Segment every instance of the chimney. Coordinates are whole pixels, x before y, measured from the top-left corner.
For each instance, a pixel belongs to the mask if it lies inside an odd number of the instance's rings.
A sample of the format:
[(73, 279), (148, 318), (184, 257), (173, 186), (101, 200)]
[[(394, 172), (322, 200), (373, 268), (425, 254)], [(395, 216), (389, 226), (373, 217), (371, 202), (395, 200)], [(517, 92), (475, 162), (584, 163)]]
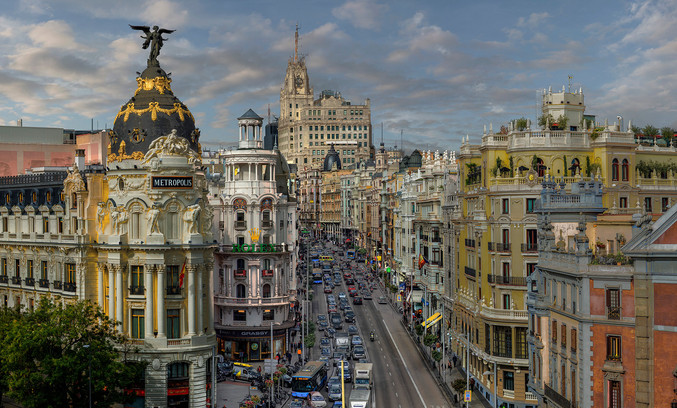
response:
[(75, 164), (80, 171), (84, 170), (85, 168), (85, 149), (76, 149), (75, 156)]

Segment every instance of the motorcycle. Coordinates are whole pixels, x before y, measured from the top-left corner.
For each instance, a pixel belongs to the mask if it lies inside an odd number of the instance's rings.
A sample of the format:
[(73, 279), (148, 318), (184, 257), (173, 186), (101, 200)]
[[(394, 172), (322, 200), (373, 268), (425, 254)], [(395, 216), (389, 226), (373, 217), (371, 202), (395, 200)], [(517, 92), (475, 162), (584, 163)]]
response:
[(370, 334), (370, 339), (373, 343), (375, 336), (373, 332), (372, 331)]

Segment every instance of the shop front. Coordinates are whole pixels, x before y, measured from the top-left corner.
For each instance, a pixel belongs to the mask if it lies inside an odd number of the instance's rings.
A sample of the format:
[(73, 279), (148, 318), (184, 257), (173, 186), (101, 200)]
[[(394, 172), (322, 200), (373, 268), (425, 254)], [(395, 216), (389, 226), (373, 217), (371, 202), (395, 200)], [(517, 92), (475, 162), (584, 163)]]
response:
[(259, 328), (251, 329), (244, 329), (216, 328), (218, 347), (218, 353), (231, 360), (243, 362), (249, 362), (260, 361), (271, 358), (275, 358), (278, 353), (282, 356), (286, 354), (289, 334), (289, 329), (293, 326), (293, 322), (289, 322), (284, 324), (282, 328), (274, 328), (273, 333), (273, 341), (271, 345), (271, 331)]

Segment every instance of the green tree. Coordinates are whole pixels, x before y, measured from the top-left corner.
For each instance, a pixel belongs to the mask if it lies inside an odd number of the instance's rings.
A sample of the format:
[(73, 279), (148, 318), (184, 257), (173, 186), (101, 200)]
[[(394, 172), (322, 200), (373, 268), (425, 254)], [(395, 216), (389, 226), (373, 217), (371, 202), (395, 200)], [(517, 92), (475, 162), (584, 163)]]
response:
[[(9, 334), (13, 326), (19, 322), (22, 316), (18, 309), (14, 308), (4, 308), (0, 310), (0, 350), (1, 352), (5, 345), (9, 343)], [(7, 366), (0, 357), (0, 404), (1, 406), (2, 397), (7, 393), (9, 385), (8, 378), (9, 380), (9, 371)]]
[(558, 126), (556, 127), (560, 130), (566, 130), (569, 119), (568, 117), (564, 115), (560, 115), (557, 119), (556, 122)]
[(632, 133), (636, 136), (642, 134), (643, 134), (643, 129), (633, 125), (631, 128)]
[(515, 126), (516, 130), (520, 131), (524, 131), (527, 127), (527, 122), (528, 124), (527, 118), (523, 117), (520, 118), (515, 120)]
[(555, 122), (554, 117), (550, 114), (545, 114), (538, 117), (538, 124), (541, 128), (545, 128), (546, 124), (546, 123), (550, 126)]
[(645, 136), (647, 137), (651, 137), (655, 136), (659, 134), (659, 130), (655, 127), (650, 125), (646, 125), (642, 130)]
[[(91, 363), (92, 405), (98, 407), (108, 407), (129, 400), (123, 389), (139, 379), (146, 365), (128, 360), (132, 351), (128, 340), (116, 331), (114, 322), (105, 315), (102, 310), (88, 301), (80, 301), (63, 305), (58, 297), (56, 302), (43, 298), (34, 311), (27, 312), (16, 318), (3, 331), (3, 340), (0, 346), (0, 364), (6, 372), (7, 395), (27, 408), (50, 407), (65, 407), (84, 408), (88, 406), (88, 390), (89, 368)], [(0, 311), (3, 316), (0, 321), (7, 321), (8, 308)]]

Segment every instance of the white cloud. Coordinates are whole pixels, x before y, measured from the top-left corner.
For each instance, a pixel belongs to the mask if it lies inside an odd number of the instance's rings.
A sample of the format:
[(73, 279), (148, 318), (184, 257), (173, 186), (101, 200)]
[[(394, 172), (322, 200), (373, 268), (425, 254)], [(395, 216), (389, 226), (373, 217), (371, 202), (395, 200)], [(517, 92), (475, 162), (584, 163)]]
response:
[(387, 57), (387, 61), (392, 62), (402, 62), (412, 57), (418, 53), (428, 53), (446, 55), (451, 54), (459, 43), (457, 36), (451, 32), (436, 25), (426, 25), (424, 21), (425, 19), (423, 12), (417, 12), (410, 18), (403, 22), (401, 33), (403, 48), (393, 50)]
[(380, 28), (381, 20), (384, 13), (388, 10), (388, 6), (383, 4), (379, 4), (373, 1), (367, 0), (349, 0), (342, 5), (332, 10), (332, 14), (338, 19), (345, 20), (357, 28), (377, 30)]
[(546, 12), (537, 13), (535, 12), (530, 14), (528, 18), (521, 17), (518, 19), (517, 26), (522, 27), (535, 27), (542, 23), (551, 16)]
[(36, 46), (55, 49), (70, 50), (89, 51), (90, 49), (77, 41), (70, 26), (66, 22), (57, 20), (51, 20), (44, 23), (33, 26), (28, 33), (29, 37)]

